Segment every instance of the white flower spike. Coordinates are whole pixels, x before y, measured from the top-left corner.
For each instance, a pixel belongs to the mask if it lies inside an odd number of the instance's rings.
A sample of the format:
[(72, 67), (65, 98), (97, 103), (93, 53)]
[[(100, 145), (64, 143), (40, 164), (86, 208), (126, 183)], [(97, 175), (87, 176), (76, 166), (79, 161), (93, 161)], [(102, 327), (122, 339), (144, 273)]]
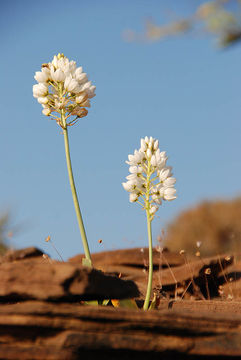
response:
[(130, 165), (129, 169), (130, 175), (127, 176), (127, 182), (122, 183), (124, 189), (130, 193), (130, 202), (139, 202), (145, 210), (149, 211), (152, 220), (163, 200), (170, 201), (176, 199), (176, 190), (174, 187), (176, 180), (172, 175), (172, 169), (170, 166), (166, 166), (167, 158), (165, 151), (160, 152), (159, 147), (159, 141), (151, 137), (150, 138), (146, 137), (140, 140), (140, 149), (135, 151), (133, 155), (128, 155), (128, 161), (125, 162)]
[[(50, 116), (63, 128), (72, 125), (80, 118), (86, 116), (88, 113), (86, 107), (90, 107), (90, 101), (88, 100), (95, 96), (95, 86), (89, 81), (86, 73), (84, 73), (82, 67), (77, 67), (75, 61), (69, 61), (69, 59), (62, 54), (54, 55), (53, 61), (42, 65), (41, 71), (37, 71), (34, 77), (38, 84), (33, 85), (33, 95), (43, 107), (43, 115)], [(67, 119), (65, 124), (62, 120), (63, 116)], [(75, 118), (71, 118), (73, 115)]]
[[(57, 54), (51, 62), (43, 64), (41, 71), (37, 71), (34, 77), (37, 82), (33, 87), (33, 95), (42, 106), (42, 113), (54, 120), (61, 126), (64, 139), (67, 167), (72, 195), (82, 241), (85, 254), (85, 258), (81, 262), (86, 266), (92, 267), (91, 256), (78, 199), (75, 185), (72, 167), (69, 147), (68, 126), (74, 125), (79, 118), (85, 117), (88, 113), (86, 107), (90, 107), (90, 103), (89, 99), (95, 97), (95, 88), (88, 79), (86, 74), (83, 72), (82, 67), (77, 67), (75, 61), (71, 61), (62, 54)], [(134, 187), (137, 186), (134, 180)]]
[(150, 138), (146, 137), (140, 140), (140, 145), (141, 145), (139, 150), (135, 150), (133, 155), (128, 155), (128, 161), (125, 162), (130, 166), (129, 168), (130, 174), (126, 177), (127, 182), (122, 183), (123, 188), (129, 193), (129, 201), (133, 203), (135, 202), (139, 203), (146, 212), (149, 250), (149, 268), (147, 289), (143, 309), (147, 310), (149, 307), (152, 289), (153, 267), (152, 234), (151, 223), (163, 200), (170, 201), (176, 199), (176, 190), (174, 187), (176, 180), (172, 175), (172, 169), (170, 166), (166, 166), (167, 157), (165, 151), (161, 152), (160, 153), (158, 140), (151, 137)]

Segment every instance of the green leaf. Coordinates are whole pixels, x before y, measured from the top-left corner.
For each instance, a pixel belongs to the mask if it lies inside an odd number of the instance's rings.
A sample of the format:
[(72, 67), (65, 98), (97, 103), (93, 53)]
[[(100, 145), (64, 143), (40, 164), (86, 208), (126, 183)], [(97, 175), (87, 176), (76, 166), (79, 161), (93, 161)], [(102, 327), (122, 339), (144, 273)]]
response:
[(111, 300), (112, 303), (114, 307), (126, 308), (137, 309), (138, 309), (138, 307), (134, 299), (124, 299), (122, 300)]
[(155, 293), (152, 301), (150, 305), (148, 310), (152, 310), (156, 308), (157, 301), (157, 297)]
[(98, 306), (99, 304), (97, 300), (93, 300), (91, 301), (84, 301), (84, 305), (94, 306)]
[(96, 300), (88, 301), (84, 301), (84, 305), (95, 306), (107, 306), (110, 300), (108, 299), (104, 299), (106, 300), (101, 301), (103, 300)]
[(105, 300), (104, 301), (103, 299), (102, 304), (99, 305), (106, 306), (107, 306), (110, 300), (108, 299)]

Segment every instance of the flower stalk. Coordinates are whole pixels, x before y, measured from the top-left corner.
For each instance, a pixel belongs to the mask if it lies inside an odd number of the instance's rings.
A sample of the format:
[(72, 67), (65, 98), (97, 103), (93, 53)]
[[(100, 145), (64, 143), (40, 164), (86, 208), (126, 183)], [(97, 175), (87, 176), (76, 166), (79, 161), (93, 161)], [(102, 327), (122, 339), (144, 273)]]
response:
[(152, 222), (149, 210), (146, 210), (147, 224), (148, 237), (149, 253), (149, 266), (148, 279), (148, 283), (147, 288), (146, 295), (143, 307), (143, 310), (148, 310), (151, 296), (152, 289), (153, 271), (153, 259), (152, 240), (152, 233), (151, 222)]
[(141, 146), (139, 150), (135, 150), (134, 155), (129, 155), (126, 163), (131, 166), (129, 168), (130, 174), (126, 177), (128, 181), (122, 184), (125, 190), (129, 192), (129, 198), (130, 202), (135, 202), (141, 205), (146, 212), (148, 237), (149, 257), (149, 269), (147, 289), (143, 309), (148, 310), (152, 292), (153, 270), (152, 230), (151, 224), (163, 200), (169, 201), (176, 199), (176, 191), (174, 187), (176, 180), (172, 175), (172, 169), (170, 166), (166, 166), (167, 157), (165, 152), (160, 152), (159, 148), (159, 142), (151, 137), (146, 137), (141, 140)]
[(43, 107), (42, 113), (54, 120), (63, 129), (65, 148), (66, 158), (68, 173), (72, 195), (83, 245), (85, 254), (85, 259), (83, 259), (83, 265), (92, 266), (91, 258), (87, 239), (80, 208), (75, 185), (70, 156), (68, 132), (68, 126), (74, 125), (80, 118), (84, 117), (89, 113), (86, 108), (90, 107), (90, 99), (95, 96), (95, 86), (89, 81), (86, 73), (84, 73), (82, 67), (77, 67), (75, 61), (71, 61), (61, 53), (53, 58), (52, 62), (42, 64), (41, 71), (36, 72), (34, 77), (37, 82), (33, 87), (33, 95)]
[(75, 209), (76, 214), (80, 232), (82, 240), (85, 256), (84, 263), (84, 265), (91, 267), (92, 267), (92, 263), (91, 258), (89, 247), (86, 234), (82, 217), (78, 199), (73, 174), (70, 154), (69, 145), (68, 129), (67, 129), (65, 117), (63, 113), (61, 115), (61, 119), (63, 126), (63, 130), (65, 149), (67, 167), (70, 185), (71, 190)]

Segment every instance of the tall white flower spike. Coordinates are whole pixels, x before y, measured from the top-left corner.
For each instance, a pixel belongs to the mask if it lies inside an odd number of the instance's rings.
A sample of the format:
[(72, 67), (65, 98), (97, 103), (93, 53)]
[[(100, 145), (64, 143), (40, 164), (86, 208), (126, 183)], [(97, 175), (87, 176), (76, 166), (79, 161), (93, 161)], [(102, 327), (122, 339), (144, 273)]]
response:
[[(95, 86), (89, 81), (86, 73), (84, 73), (82, 67), (77, 67), (75, 61), (71, 61), (62, 54), (54, 55), (53, 61), (42, 65), (41, 71), (37, 71), (34, 77), (38, 84), (33, 85), (33, 95), (43, 107), (43, 115), (50, 116), (63, 128), (74, 124), (78, 119), (87, 115), (89, 111), (85, 108), (90, 106), (90, 101), (88, 100), (95, 96)], [(67, 121), (63, 122), (63, 115), (66, 120)]]
[(92, 263), (89, 248), (79, 204), (73, 174), (69, 148), (68, 127), (76, 123), (78, 119), (87, 115), (88, 111), (85, 107), (90, 107), (90, 103), (89, 99), (95, 97), (95, 87), (88, 79), (86, 73), (83, 73), (82, 67), (76, 67), (76, 62), (70, 60), (62, 54), (57, 54), (51, 62), (42, 65), (41, 71), (37, 71), (34, 77), (37, 82), (33, 87), (33, 95), (43, 107), (42, 114), (49, 116), (54, 120), (62, 127), (63, 131), (67, 166), (71, 189), (77, 218), (85, 254), (82, 264), (92, 267)]

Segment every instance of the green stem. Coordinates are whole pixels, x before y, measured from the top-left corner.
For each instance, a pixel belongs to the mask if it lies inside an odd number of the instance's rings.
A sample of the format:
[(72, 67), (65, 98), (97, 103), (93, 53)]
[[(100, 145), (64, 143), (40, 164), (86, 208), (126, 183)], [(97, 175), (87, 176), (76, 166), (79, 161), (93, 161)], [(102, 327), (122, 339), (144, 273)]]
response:
[(143, 310), (148, 310), (149, 306), (150, 299), (151, 295), (152, 288), (153, 270), (153, 259), (152, 242), (152, 238), (151, 221), (151, 217), (149, 211), (149, 210), (146, 211), (147, 219), (147, 226), (148, 234), (149, 252), (149, 266), (148, 283), (145, 300), (143, 308)]
[(151, 216), (150, 211), (150, 193), (151, 183), (150, 179), (152, 174), (151, 167), (150, 159), (148, 159), (147, 172), (147, 181), (146, 196), (145, 205), (147, 220), (148, 239), (149, 249), (149, 264), (148, 283), (147, 288), (146, 295), (143, 307), (143, 310), (148, 310), (151, 294), (152, 289), (153, 269), (153, 260), (152, 241), (152, 237), (151, 222), (153, 217)]
[(66, 159), (69, 178), (72, 195), (77, 218), (81, 236), (84, 249), (85, 256), (86, 262), (85, 260), (85, 265), (92, 267), (92, 263), (89, 248), (85, 230), (81, 213), (78, 200), (73, 174), (70, 155), (69, 146), (68, 132), (64, 113), (62, 110), (61, 115), (61, 120), (63, 128), (64, 139), (65, 147)]

